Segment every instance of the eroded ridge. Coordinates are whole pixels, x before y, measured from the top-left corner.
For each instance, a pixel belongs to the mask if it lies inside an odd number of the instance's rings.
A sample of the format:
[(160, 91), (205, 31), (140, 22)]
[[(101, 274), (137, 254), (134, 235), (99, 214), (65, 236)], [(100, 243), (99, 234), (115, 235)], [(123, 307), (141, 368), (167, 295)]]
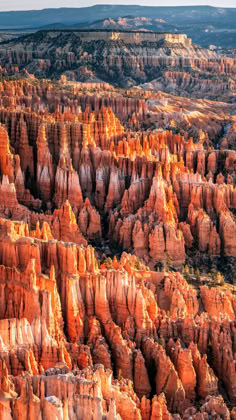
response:
[(236, 340), (236, 306), (234, 270), (236, 252), (235, 125), (234, 106), (226, 103), (177, 97), (161, 92), (116, 89), (108, 84), (68, 82), (65, 78), (56, 83), (29, 78), (22, 80), (3, 81), (0, 85), (0, 359), (0, 419), (59, 419), (130, 420), (227, 419), (236, 419), (236, 369), (235, 362)]

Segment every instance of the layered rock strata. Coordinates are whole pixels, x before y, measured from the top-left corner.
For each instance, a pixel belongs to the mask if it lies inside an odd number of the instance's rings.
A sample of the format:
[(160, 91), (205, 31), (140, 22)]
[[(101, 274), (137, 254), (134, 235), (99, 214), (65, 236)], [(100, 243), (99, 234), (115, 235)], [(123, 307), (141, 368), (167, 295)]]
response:
[[(236, 302), (234, 286), (223, 281), (219, 272), (204, 273), (200, 265), (198, 272), (184, 265), (191, 254), (198, 255), (205, 261), (234, 261), (236, 250), (234, 234), (236, 202), (234, 150), (224, 148), (225, 138), (232, 142), (234, 128), (231, 105), (219, 105), (206, 101), (203, 106), (210, 112), (201, 131), (195, 115), (183, 118), (183, 110), (173, 124), (173, 115), (176, 105), (172, 97), (148, 94), (128, 98), (106, 85), (106, 91), (115, 95), (114, 99), (83, 93), (80, 87), (53, 86), (50, 82), (20, 80), (0, 83), (0, 380), (0, 419), (86, 419), (129, 420), (228, 419), (236, 419), (236, 371), (235, 367), (236, 335)], [(189, 100), (176, 98), (187, 110), (192, 105)], [(169, 108), (163, 103), (169, 98)], [(152, 124), (159, 124), (157, 131)]]

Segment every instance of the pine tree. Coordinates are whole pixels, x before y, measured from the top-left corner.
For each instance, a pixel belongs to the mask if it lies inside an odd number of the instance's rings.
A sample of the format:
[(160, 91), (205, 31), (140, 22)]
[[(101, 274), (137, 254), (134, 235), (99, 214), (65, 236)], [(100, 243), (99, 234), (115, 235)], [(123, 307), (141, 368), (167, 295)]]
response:
[(185, 274), (189, 274), (189, 267), (186, 263), (185, 268)]
[(190, 272), (189, 267), (186, 263), (185, 268), (185, 277), (186, 281), (189, 281), (190, 279)]
[(199, 281), (200, 281), (200, 272), (198, 267), (195, 272), (196, 276), (196, 280)]
[(217, 272), (216, 275), (216, 280), (217, 284), (223, 285), (224, 283), (224, 276), (219, 272)]

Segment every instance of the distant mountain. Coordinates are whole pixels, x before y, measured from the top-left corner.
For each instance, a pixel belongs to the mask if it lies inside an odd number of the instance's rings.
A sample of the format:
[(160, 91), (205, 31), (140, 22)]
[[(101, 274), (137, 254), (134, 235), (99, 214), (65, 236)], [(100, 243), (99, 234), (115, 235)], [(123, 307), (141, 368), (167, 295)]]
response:
[(197, 43), (205, 47), (213, 44), (217, 46), (236, 48), (236, 8), (216, 8), (209, 6), (154, 7), (129, 5), (95, 5), (97, 6), (78, 8), (65, 8), (7, 12), (0, 12), (0, 30), (13, 28), (17, 29), (35, 28), (62, 29), (67, 27), (86, 28), (135, 29), (178, 32), (183, 32), (193, 39), (193, 42)]
[(73, 27), (79, 28), (81, 29), (86, 27), (88, 29), (103, 29), (126, 30), (136, 30), (134, 31), (140, 30), (168, 32), (178, 32), (177, 26), (170, 24), (164, 20), (156, 18), (154, 19), (146, 17), (124, 16), (125, 17), (120, 17), (116, 19), (110, 18), (105, 19), (96, 21), (91, 23), (81, 24), (82, 23), (70, 26)]
[(45, 25), (39, 28), (36, 29), (41, 30), (46, 30), (63, 29), (67, 29), (68, 27), (69, 26), (62, 24), (64, 23), (57, 22), (59, 23), (54, 23)]
[(189, 21), (181, 23), (180, 24), (179, 19), (177, 23), (170, 23), (170, 17), (166, 20), (159, 18), (151, 18), (144, 16), (141, 17), (129, 16), (128, 17), (110, 18), (100, 20), (90, 23), (89, 22), (83, 23), (78, 23), (69, 27), (73, 28), (102, 29), (133, 30), (163, 31), (176, 33), (177, 32), (183, 32), (193, 39), (193, 42), (207, 48), (211, 44), (221, 47), (236, 48), (236, 24), (233, 25), (229, 24), (224, 26), (215, 24), (216, 25), (201, 23), (203, 22), (190, 24)]
[(85, 22), (93, 22), (96, 20), (102, 20), (108, 18), (117, 18), (121, 16), (130, 16), (141, 17), (143, 16), (154, 19), (158, 18), (166, 20), (171, 24), (195, 24), (230, 25), (235, 26), (236, 9), (232, 8), (216, 8), (209, 6), (191, 6), (169, 7), (158, 7), (127, 5), (95, 5), (97, 6), (78, 8), (65, 8), (6, 12), (0, 12), (0, 27), (36, 27), (59, 22), (68, 25)]

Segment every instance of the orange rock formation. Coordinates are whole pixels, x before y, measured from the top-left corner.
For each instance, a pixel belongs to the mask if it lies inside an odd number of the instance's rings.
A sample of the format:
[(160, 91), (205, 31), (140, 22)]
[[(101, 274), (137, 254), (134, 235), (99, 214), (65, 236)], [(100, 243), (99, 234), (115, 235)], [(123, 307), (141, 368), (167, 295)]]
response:
[[(156, 115), (147, 113), (148, 101), (157, 100), (157, 94), (146, 93), (145, 99), (134, 90), (132, 102), (109, 86), (100, 88), (116, 95), (107, 99), (71, 88), (61, 88), (46, 81), (19, 80), (0, 83), (0, 375), (0, 419), (94, 419), (121, 420), (236, 419), (236, 388), (235, 349), (236, 337), (236, 300), (233, 285), (221, 281), (218, 273), (209, 280), (206, 268), (207, 262), (232, 261), (236, 255), (235, 230), (236, 195), (234, 155), (233, 150), (213, 149), (213, 135), (219, 135), (230, 113), (230, 106), (222, 105), (222, 116), (216, 121), (206, 120), (206, 128), (200, 133), (196, 123), (178, 120), (180, 134), (176, 134), (170, 115), (174, 108), (173, 102), (160, 120), (159, 130), (144, 129)], [(197, 274), (184, 265), (189, 261), (197, 261), (192, 267), (201, 269)], [(208, 101), (207, 105), (213, 113), (214, 104)], [(183, 98), (183, 106), (189, 106), (189, 100)], [(196, 130), (192, 139), (190, 125)], [(166, 128), (161, 125), (166, 117)]]

